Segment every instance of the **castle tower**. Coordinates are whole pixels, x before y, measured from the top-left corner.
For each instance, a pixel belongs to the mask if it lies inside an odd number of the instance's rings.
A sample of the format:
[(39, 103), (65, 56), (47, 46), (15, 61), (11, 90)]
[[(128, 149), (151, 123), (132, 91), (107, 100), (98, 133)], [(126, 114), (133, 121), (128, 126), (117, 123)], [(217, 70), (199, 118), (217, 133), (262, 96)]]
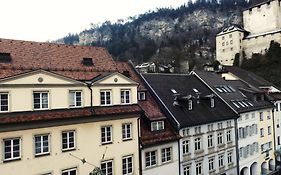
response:
[(242, 55), (242, 40), (244, 36), (246, 31), (238, 26), (234, 25), (231, 26), (224, 29), (219, 33), (217, 34), (216, 39), (216, 60), (220, 62), (221, 64), (226, 65), (233, 65), (234, 59), (236, 54)]

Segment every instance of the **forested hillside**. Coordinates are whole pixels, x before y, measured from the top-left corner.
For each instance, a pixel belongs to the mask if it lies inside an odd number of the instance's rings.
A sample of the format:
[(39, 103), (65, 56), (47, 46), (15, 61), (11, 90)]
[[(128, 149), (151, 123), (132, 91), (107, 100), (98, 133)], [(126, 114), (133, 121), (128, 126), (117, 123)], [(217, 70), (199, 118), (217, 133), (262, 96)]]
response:
[[(78, 34), (71, 34), (58, 40), (58, 42), (69, 44), (89, 45), (106, 47), (116, 60), (131, 60), (136, 64), (149, 61), (153, 61), (157, 63), (166, 64), (171, 63), (177, 67), (188, 64), (191, 69), (195, 66), (199, 67), (208, 62), (213, 62), (215, 55), (215, 34), (224, 27), (231, 24), (242, 25), (242, 10), (248, 7), (254, 3), (259, 3), (255, 0), (250, 1), (242, 0), (197, 0), (195, 3), (189, 2), (176, 9), (171, 9), (163, 8), (150, 12), (126, 19), (119, 20), (115, 24), (107, 21), (100, 25), (92, 25), (91, 29), (83, 31)], [(182, 70), (177, 69), (178, 73)]]

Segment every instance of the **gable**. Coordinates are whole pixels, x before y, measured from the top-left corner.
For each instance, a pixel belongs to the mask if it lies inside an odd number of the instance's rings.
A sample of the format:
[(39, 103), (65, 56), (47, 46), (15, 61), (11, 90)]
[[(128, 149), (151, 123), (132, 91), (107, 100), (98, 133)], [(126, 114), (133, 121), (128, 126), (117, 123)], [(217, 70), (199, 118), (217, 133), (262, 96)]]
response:
[(18, 75), (7, 78), (0, 80), (0, 84), (5, 85), (66, 85), (83, 84), (83, 83), (60, 75), (42, 70), (36, 70), (38, 71), (34, 71)]
[(138, 83), (123, 75), (119, 73), (113, 73), (111, 74), (110, 74), (94, 82), (93, 81), (93, 85), (138, 85)]

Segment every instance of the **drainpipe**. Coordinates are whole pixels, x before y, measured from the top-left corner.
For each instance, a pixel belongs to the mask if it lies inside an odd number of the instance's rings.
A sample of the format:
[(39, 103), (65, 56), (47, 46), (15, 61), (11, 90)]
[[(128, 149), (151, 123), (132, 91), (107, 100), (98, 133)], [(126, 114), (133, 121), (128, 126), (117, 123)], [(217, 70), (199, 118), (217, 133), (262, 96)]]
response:
[(92, 114), (94, 114), (93, 103), (93, 95), (92, 97), (93, 94), (91, 86), (91, 84), (87, 84), (87, 86), (90, 91), (90, 105)]
[[(236, 157), (237, 171), (237, 175), (238, 175), (240, 171), (238, 170), (240, 169), (239, 166), (239, 151), (238, 136), (238, 126), (237, 122), (238, 118), (234, 120), (235, 132), (235, 141), (236, 147), (235, 145), (236, 149)], [(238, 117), (240, 117), (239, 114)]]
[[(273, 108), (272, 112), (272, 116), (273, 128), (272, 126), (273, 132), (273, 138), (274, 136), (273, 140), (274, 144), (273, 145), (273, 150), (275, 153), (276, 149), (276, 143), (275, 136), (276, 138), (275, 131), (275, 124), (274, 120), (275, 122), (275, 117), (274, 112), (275, 108)], [(275, 155), (274, 154), (275, 160), (275, 165), (274, 170), (276, 170), (276, 166), (277, 160)]]
[[(140, 140), (140, 131), (141, 133), (140, 128), (140, 118), (137, 119), (138, 125), (137, 123), (138, 137), (138, 147), (139, 161), (139, 175), (142, 175), (142, 155), (141, 153), (142, 149), (141, 151)], [(142, 118), (142, 113), (141, 116)]]
[[(179, 139), (178, 142), (178, 155), (179, 169), (179, 175), (181, 175), (181, 155), (180, 142), (181, 139)], [(178, 132), (179, 134), (179, 131)]]

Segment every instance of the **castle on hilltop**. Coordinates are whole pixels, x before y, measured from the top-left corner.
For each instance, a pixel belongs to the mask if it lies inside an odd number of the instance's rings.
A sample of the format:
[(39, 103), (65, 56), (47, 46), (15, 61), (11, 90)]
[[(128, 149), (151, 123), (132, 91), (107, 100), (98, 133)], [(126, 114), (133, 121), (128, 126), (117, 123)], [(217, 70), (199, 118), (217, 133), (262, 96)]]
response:
[(233, 65), (235, 56), (239, 53), (240, 60), (243, 54), (248, 60), (252, 55), (257, 53), (264, 54), (268, 49), (272, 40), (281, 44), (281, 0), (268, 0), (268, 1), (255, 5), (243, 11), (243, 27), (236, 25), (232, 25), (225, 28), (216, 36), (216, 60), (220, 62), (223, 65)]

